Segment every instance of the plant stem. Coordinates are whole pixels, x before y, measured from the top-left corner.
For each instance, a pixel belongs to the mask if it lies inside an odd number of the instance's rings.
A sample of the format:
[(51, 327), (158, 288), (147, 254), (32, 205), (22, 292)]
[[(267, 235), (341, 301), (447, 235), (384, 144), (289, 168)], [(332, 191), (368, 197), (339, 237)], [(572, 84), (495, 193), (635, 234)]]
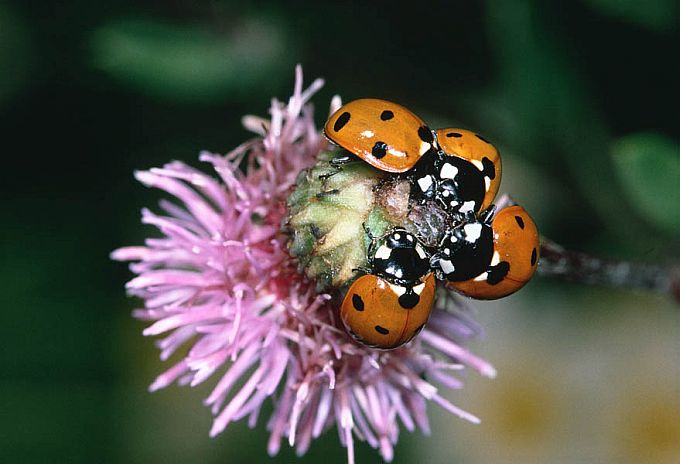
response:
[(569, 281), (593, 285), (598, 285), (635, 290), (643, 290), (661, 294), (673, 298), (676, 302), (680, 302), (680, 267), (641, 263), (595, 257), (582, 252), (568, 250), (549, 239), (543, 238), (541, 246), (541, 259), (538, 274), (545, 277), (557, 278)]

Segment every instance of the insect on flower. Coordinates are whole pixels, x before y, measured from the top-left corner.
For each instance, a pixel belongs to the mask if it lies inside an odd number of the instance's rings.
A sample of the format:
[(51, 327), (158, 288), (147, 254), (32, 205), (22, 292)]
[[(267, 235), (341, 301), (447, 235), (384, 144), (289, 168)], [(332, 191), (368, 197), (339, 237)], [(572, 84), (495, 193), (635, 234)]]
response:
[[(327, 142), (315, 126), (310, 98), (324, 84), (319, 79), (303, 90), (301, 67), (297, 67), (293, 96), (285, 103), (273, 99), (269, 119), (247, 116), (242, 123), (258, 136), (223, 156), (205, 152), (199, 156), (214, 172), (211, 176), (180, 161), (134, 174), (142, 184), (159, 189), (174, 197), (176, 202), (161, 201), (159, 213), (144, 208), (141, 222), (155, 226), (161, 235), (146, 240), (144, 245), (120, 248), (111, 254), (114, 260), (131, 262), (130, 268), (136, 276), (125, 285), (129, 294), (142, 300), (143, 307), (134, 311), (134, 317), (150, 322), (143, 335), (164, 337), (158, 343), (163, 361), (187, 345), (186, 356), (158, 376), (149, 389), (155, 391), (175, 383), (194, 386), (210, 380), (215, 384), (206, 402), (215, 417), (210, 436), (219, 434), (232, 422), (247, 418), (249, 425), (256, 426), (263, 403), (273, 401), (273, 410), (265, 425), (270, 434), (268, 453), (276, 455), (284, 438), (303, 455), (315, 437), (336, 426), (350, 463), (354, 462), (354, 438), (365, 441), (389, 461), (401, 427), (429, 432), (426, 406), (430, 401), (475, 424), (480, 420), (450, 403), (438, 388), (462, 388), (462, 382), (452, 374), (466, 365), (491, 378), (496, 374), (492, 366), (468, 351), (463, 344), (481, 330), (469, 316), (465, 300), (445, 292), (437, 299), (428, 326), (412, 344), (385, 353), (356, 344), (343, 329), (338, 312), (339, 306), (325, 282), (351, 274), (351, 269), (333, 268), (331, 272), (303, 252), (315, 235), (325, 233), (324, 247), (317, 256), (332, 255), (356, 245), (353, 228), (329, 232), (312, 220), (296, 235), (280, 225), (286, 221), (299, 225), (305, 221), (295, 213), (306, 209), (304, 189), (292, 190), (301, 177), (309, 176), (318, 160), (323, 158)], [(314, 197), (318, 215), (329, 215), (337, 208), (344, 208), (345, 219), (361, 215), (363, 206), (351, 203), (350, 193), (363, 194), (374, 173), (356, 168), (364, 177), (340, 198), (331, 193)], [(352, 181), (351, 169), (327, 179), (328, 184)], [(304, 261), (315, 267), (319, 280), (299, 270)], [(372, 215), (368, 225), (377, 231), (380, 220)], [(338, 97), (331, 102), (331, 113), (340, 106)]]

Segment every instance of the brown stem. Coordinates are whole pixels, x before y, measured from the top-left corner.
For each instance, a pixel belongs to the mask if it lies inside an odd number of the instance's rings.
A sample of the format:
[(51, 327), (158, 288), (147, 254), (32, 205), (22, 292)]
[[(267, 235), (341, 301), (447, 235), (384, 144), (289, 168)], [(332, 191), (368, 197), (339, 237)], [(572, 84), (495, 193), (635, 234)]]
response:
[(680, 303), (680, 267), (674, 267), (599, 258), (580, 252), (569, 250), (548, 239), (543, 238), (541, 246), (541, 258), (538, 274), (542, 276), (563, 279), (569, 281), (594, 285), (600, 285), (626, 289), (650, 291), (672, 297)]

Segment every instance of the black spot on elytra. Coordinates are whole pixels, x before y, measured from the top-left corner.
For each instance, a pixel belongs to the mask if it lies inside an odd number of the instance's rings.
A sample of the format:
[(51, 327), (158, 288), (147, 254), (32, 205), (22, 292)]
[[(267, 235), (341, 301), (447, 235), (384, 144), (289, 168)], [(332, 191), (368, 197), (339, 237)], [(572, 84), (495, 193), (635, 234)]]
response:
[(532, 251), (531, 258), (531, 266), (533, 266), (536, 264), (537, 258), (537, 250), (535, 247)]
[(356, 294), (353, 294), (352, 299), (352, 303), (355, 310), (360, 311), (364, 311), (364, 303), (360, 295)]
[(398, 298), (398, 304), (405, 309), (411, 309), (419, 303), (420, 297), (417, 293), (415, 293), (411, 287), (407, 291)]
[(388, 147), (386, 143), (381, 141), (377, 141), (379, 142), (376, 142), (372, 149), (372, 154), (375, 158), (380, 159), (384, 157), (386, 155)]
[(496, 176), (496, 172), (495, 167), (493, 163), (489, 158), (485, 157), (482, 159), (483, 171), (484, 175), (488, 177), (493, 180)]
[(450, 137), (458, 138), (462, 137), (462, 134), (457, 132), (450, 132), (446, 134), (446, 137), (452, 138)]
[(492, 144), (489, 141), (482, 136), (478, 134), (475, 134), (476, 137), (481, 140), (488, 144)]
[(392, 111), (388, 110), (385, 110), (381, 113), (380, 118), (383, 122), (384, 121), (392, 119), (394, 117), (394, 113)]
[(523, 219), (519, 216), (515, 216), (515, 219), (520, 228), (523, 229), (525, 228), (525, 225)]
[(433, 135), (431, 130), (426, 126), (421, 126), (418, 130), (418, 134), (421, 140), (427, 143), (432, 143), (434, 139), (433, 140)]
[(381, 333), (379, 334), (385, 335), (389, 334), (389, 330), (379, 325), (376, 325), (375, 328), (376, 332)]
[(501, 282), (505, 278), (508, 273), (510, 269), (510, 265), (507, 261), (502, 261), (494, 266), (490, 267), (488, 271), (487, 282), (491, 285), (495, 285)]
[(343, 112), (334, 123), (333, 128), (336, 132), (342, 129), (347, 123), (349, 121), (351, 116), (349, 112)]

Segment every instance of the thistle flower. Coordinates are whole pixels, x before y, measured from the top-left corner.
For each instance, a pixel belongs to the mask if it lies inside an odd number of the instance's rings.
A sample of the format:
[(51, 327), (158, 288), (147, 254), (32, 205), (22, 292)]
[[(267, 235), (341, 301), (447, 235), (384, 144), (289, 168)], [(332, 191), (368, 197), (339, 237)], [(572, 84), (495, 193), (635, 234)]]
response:
[[(175, 384), (195, 386), (217, 376), (216, 384), (205, 402), (215, 416), (210, 436), (220, 434), (231, 422), (247, 418), (249, 426), (256, 426), (264, 401), (272, 401), (274, 408), (266, 426), (270, 433), (268, 452), (276, 455), (285, 437), (301, 456), (321, 433), (336, 425), (350, 463), (354, 463), (353, 440), (360, 439), (378, 449), (384, 460), (391, 461), (401, 425), (410, 432), (417, 428), (428, 434), (427, 404), (431, 401), (469, 422), (478, 423), (478, 418), (448, 402), (435, 384), (451, 389), (462, 389), (462, 382), (451, 373), (469, 366), (488, 378), (496, 375), (493, 367), (464, 348), (464, 343), (481, 330), (471, 318), (465, 301), (447, 293), (440, 295), (428, 326), (417, 340), (397, 350), (382, 352), (358, 345), (343, 331), (332, 295), (317, 292), (315, 282), (298, 270), (298, 262), (287, 253), (288, 237), (281, 226), (286, 217), (286, 202), (300, 172), (313, 165), (327, 143), (315, 126), (310, 98), (324, 83), (318, 79), (303, 91), (301, 67), (297, 67), (294, 92), (287, 104), (272, 99), (269, 120), (246, 115), (243, 126), (259, 135), (224, 156), (204, 152), (199, 157), (216, 171), (218, 179), (178, 161), (134, 175), (146, 186), (158, 188), (174, 196), (177, 202), (161, 201), (159, 215), (144, 208), (141, 222), (157, 227), (162, 238), (148, 238), (143, 246), (121, 248), (111, 253), (114, 260), (131, 261), (130, 268), (137, 276), (126, 284), (128, 293), (143, 300), (144, 308), (133, 311), (136, 318), (152, 322), (143, 335), (165, 337), (157, 341), (164, 361), (183, 346), (190, 345), (184, 358), (157, 377), (150, 387), (151, 392)], [(331, 112), (340, 106), (337, 96), (331, 103)]]

